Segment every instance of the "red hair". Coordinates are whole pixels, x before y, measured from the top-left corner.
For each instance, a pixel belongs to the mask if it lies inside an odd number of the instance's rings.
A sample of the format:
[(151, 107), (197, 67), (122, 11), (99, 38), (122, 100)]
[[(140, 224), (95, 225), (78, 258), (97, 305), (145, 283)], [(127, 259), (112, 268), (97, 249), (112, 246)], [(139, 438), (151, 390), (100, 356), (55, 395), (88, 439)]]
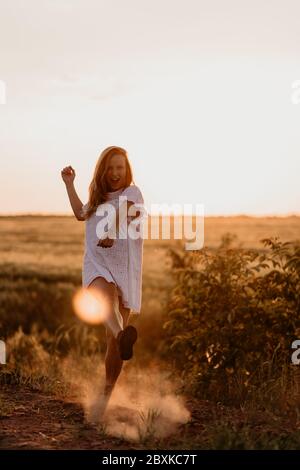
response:
[(89, 218), (96, 210), (99, 205), (105, 202), (109, 187), (108, 187), (106, 175), (110, 160), (114, 155), (119, 154), (123, 155), (125, 159), (126, 170), (125, 183), (124, 189), (129, 186), (133, 181), (133, 176), (131, 166), (128, 159), (127, 151), (121, 147), (115, 146), (111, 146), (103, 150), (100, 155), (97, 162), (92, 180), (89, 186), (89, 196), (88, 207), (86, 211), (86, 218)]

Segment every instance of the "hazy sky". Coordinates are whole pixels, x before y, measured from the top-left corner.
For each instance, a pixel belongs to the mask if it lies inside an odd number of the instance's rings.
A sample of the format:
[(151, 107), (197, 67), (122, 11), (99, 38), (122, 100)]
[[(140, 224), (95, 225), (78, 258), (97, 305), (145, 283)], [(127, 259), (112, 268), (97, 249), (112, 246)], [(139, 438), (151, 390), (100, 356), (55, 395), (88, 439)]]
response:
[(6, 85), (6, 104), (0, 104), (0, 213), (43, 212), (67, 213), (71, 210), (59, 171), (69, 163), (76, 169), (75, 185), (83, 202), (87, 201), (88, 187), (98, 155), (106, 146), (119, 145), (128, 149), (136, 181), (144, 194), (146, 204), (157, 203), (203, 203), (205, 214), (275, 214), (300, 213), (300, 104), (292, 104), (292, 83), (300, 79), (300, 0), (105, 0), (0, 0), (0, 78)]

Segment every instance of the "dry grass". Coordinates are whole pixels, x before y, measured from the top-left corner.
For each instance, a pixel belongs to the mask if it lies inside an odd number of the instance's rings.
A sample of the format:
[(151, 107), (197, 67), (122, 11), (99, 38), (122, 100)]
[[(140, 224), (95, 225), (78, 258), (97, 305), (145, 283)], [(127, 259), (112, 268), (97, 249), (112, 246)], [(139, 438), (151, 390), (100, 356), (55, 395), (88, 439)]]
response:
[[(13, 411), (20, 406), (26, 408), (32, 398), (33, 407), (38, 407), (30, 393), (40, 393), (39, 399), (44, 404), (42, 409), (44, 421), (50, 420), (55, 428), (56, 424), (48, 413), (46, 395), (61, 399), (55, 412), (62, 413), (65, 409), (67, 396), (78, 400), (78, 387), (73, 375), (66, 373), (66, 367), (73, 363), (73, 368), (86, 382), (85, 371), (95, 370), (95, 359), (99, 365), (103, 363), (104, 337), (101, 327), (95, 329), (84, 327), (75, 318), (67, 301), (81, 281), (81, 269), (84, 245), (84, 224), (76, 221), (73, 217), (24, 216), (20, 217), (0, 217), (0, 263), (2, 267), (0, 275), (0, 339), (8, 340), (3, 334), (9, 320), (17, 320), (8, 342), (14, 351), (10, 365), (1, 367), (1, 380), (8, 392), (0, 397), (0, 416), (7, 425), (7, 446), (18, 447), (18, 438), (11, 438), (10, 429), (18, 424), (19, 415)], [(298, 417), (294, 420), (288, 417), (263, 414), (264, 424), (260, 427), (261, 414), (251, 402), (242, 410), (220, 410), (216, 403), (194, 402), (190, 397), (189, 408), (193, 417), (169, 437), (163, 440), (155, 434), (155, 423), (160, 416), (155, 405), (141, 411), (138, 417), (143, 424), (139, 445), (149, 448), (254, 448), (285, 448), (298, 446)], [(164, 364), (159, 354), (161, 345), (164, 340), (163, 322), (165, 304), (172, 281), (169, 273), (170, 261), (165, 254), (169, 246), (180, 242), (172, 240), (145, 240), (143, 271), (143, 301), (141, 315), (132, 317), (132, 321), (138, 326), (140, 339), (136, 347), (136, 355), (126, 370), (136, 371), (136, 377), (148, 370), (154, 370), (171, 375), (180, 390), (180, 380), (172, 370), (172, 358), (165, 358)], [(276, 218), (218, 217), (205, 219), (205, 246), (216, 249), (224, 233), (235, 233), (244, 248), (262, 248), (259, 239), (277, 236), (283, 241), (292, 241), (300, 238), (300, 217)], [(72, 425), (78, 439), (64, 441), (69, 448), (89, 447), (89, 441), (82, 441), (81, 433), (85, 436), (84, 417), (75, 405), (72, 411)], [(128, 448), (127, 440), (109, 440), (103, 427), (100, 438), (103, 448)], [(30, 316), (33, 329), (24, 333), (17, 332), (17, 325), (25, 314)], [(47, 431), (45, 426), (36, 440), (30, 438), (29, 448), (42, 447)], [(50, 332), (52, 319), (67, 325), (64, 331), (54, 335)], [(43, 318), (45, 323), (43, 332), (34, 330), (33, 324)], [(59, 448), (54, 432), (50, 448)], [(64, 367), (58, 366), (62, 350)], [(10, 395), (14, 386), (22, 387), (14, 394)], [(83, 356), (86, 349), (92, 350), (91, 356)], [(60, 312), (53, 311), (54, 305), (60, 305)], [(279, 430), (280, 426), (285, 426), (283, 435)], [(100, 345), (97, 351), (94, 347), (98, 340)], [(28, 408), (28, 422), (30, 427), (30, 409)], [(289, 429), (288, 420), (294, 424)], [(78, 422), (73, 418), (79, 414)], [(32, 364), (27, 358), (32, 357)], [(38, 353), (32, 355), (33, 349)]]

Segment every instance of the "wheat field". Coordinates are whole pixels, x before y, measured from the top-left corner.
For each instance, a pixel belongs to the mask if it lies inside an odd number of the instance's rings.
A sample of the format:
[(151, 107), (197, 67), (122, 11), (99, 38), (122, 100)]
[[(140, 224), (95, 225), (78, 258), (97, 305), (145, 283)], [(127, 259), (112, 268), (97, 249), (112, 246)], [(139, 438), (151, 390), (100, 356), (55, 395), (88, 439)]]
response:
[[(216, 402), (183, 395), (180, 374), (173, 369), (172, 357), (162, 354), (165, 339), (164, 324), (168, 294), (173, 284), (167, 248), (182, 245), (180, 240), (144, 240), (142, 311), (132, 319), (139, 331), (139, 341), (136, 347), (134, 359), (124, 367), (110, 406), (110, 419), (105, 426), (96, 429), (86, 423), (86, 408), (103, 377), (103, 361), (105, 342), (102, 327), (92, 329), (76, 320), (70, 304), (72, 295), (81, 282), (81, 268), (84, 246), (84, 224), (68, 216), (1, 216), (0, 221), (0, 339), (5, 340), (13, 352), (10, 364), (0, 366), (1, 389), (0, 398), (0, 415), (2, 426), (0, 432), (0, 448), (46, 449), (95, 448), (99, 449), (156, 448), (220, 448), (224, 448), (268, 446), (278, 446), (283, 426), (292, 426), (289, 416), (276, 419), (266, 414), (263, 418), (280, 437), (271, 442), (258, 440), (257, 431), (248, 439), (249, 429), (245, 429), (244, 442), (236, 441), (240, 424), (245, 421), (258, 429), (262, 413), (249, 408), (242, 411), (234, 406), (221, 408)], [(204, 223), (204, 246), (213, 250), (218, 247), (223, 235), (229, 233), (236, 236), (236, 246), (265, 251), (260, 239), (278, 236), (281, 241), (300, 241), (300, 217), (241, 217), (206, 217)], [(61, 355), (56, 363), (56, 347)], [(71, 342), (69, 332), (76, 333)], [(13, 432), (17, 426), (19, 430), (17, 435)], [(63, 335), (61, 327), (66, 328)], [(153, 392), (149, 398), (149, 389)]]

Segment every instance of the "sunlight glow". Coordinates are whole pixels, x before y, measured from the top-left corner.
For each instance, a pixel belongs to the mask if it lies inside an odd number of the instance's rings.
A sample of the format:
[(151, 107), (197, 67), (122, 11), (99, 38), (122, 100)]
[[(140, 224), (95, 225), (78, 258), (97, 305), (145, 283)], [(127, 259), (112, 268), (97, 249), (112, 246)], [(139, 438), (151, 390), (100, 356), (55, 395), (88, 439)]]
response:
[(103, 323), (106, 319), (108, 315), (108, 303), (106, 299), (103, 295), (98, 289), (90, 288), (80, 288), (75, 294), (73, 298), (73, 307), (76, 315), (83, 321), (89, 324), (94, 324), (92, 325)]

